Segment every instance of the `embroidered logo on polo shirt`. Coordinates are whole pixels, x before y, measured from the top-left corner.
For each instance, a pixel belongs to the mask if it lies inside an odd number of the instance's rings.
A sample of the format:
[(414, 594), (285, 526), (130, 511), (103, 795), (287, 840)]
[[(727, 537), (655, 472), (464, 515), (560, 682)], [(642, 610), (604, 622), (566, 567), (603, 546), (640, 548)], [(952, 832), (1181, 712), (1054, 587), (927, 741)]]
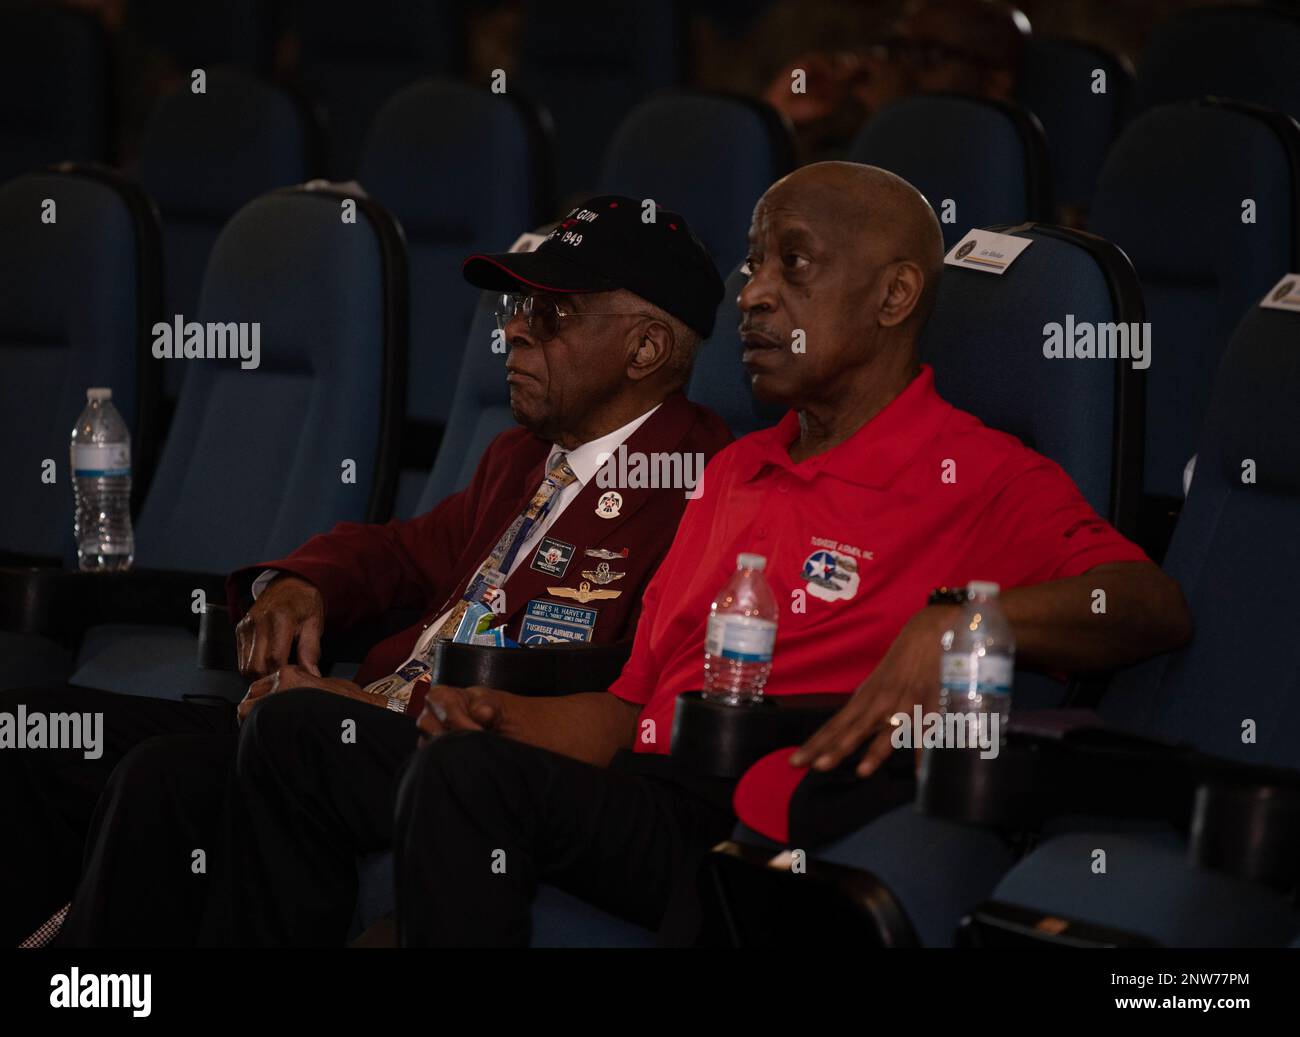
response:
[(812, 537), (811, 542), (816, 549), (804, 561), (801, 578), (807, 581), (807, 590), (810, 595), (825, 601), (846, 600), (855, 596), (860, 583), (859, 558), (872, 559), (872, 554), (850, 545), (838, 542), (831, 538)]

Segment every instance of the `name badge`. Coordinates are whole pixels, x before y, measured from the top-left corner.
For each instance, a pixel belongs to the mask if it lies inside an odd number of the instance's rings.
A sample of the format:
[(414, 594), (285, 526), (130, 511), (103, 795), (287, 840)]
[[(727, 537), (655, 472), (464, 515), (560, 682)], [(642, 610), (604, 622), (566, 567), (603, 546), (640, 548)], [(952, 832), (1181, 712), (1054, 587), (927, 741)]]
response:
[(1001, 276), (1022, 252), (1032, 243), (1031, 239), (1016, 237), (984, 230), (972, 229), (945, 255), (944, 264), (963, 267)]
[(520, 644), (533, 645), (564, 642), (591, 642), (598, 610), (566, 605), (535, 598), (527, 604), (520, 631)]

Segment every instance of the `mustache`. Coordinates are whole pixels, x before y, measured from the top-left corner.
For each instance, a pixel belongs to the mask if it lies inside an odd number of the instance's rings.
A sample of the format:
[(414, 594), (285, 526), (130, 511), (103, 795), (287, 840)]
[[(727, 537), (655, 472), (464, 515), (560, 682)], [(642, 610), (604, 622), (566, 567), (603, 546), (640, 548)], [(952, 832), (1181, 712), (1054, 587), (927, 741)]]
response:
[(738, 332), (741, 338), (756, 339), (765, 344), (778, 347), (784, 344), (784, 337), (778, 332), (767, 326), (755, 321), (745, 319), (739, 325)]

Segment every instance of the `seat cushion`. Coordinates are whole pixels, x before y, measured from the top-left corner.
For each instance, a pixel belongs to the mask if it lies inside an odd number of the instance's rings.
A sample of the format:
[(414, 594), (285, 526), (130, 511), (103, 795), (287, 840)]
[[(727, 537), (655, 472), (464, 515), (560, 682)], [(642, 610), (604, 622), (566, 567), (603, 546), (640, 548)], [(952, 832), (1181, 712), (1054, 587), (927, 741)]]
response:
[(71, 653), (55, 642), (36, 635), (5, 631), (0, 631), (0, 690), (31, 687), (67, 681), (74, 664)]
[[(1147, 937), (1167, 946), (1198, 947), (1284, 946), (1300, 929), (1300, 916), (1284, 897), (1267, 888), (1193, 866), (1187, 859), (1186, 843), (1173, 833), (1120, 834), (1102, 830), (1071, 832), (1049, 840), (1016, 864), (995, 887), (994, 900)], [(1095, 850), (1105, 850), (1105, 873), (1093, 873)]]
[(249, 682), (234, 672), (199, 669), (197, 665), (197, 638), (183, 628), (116, 624), (92, 627), (85, 633), (71, 682), (80, 686), (139, 696), (178, 700), (187, 695), (213, 695), (232, 701), (242, 699)]

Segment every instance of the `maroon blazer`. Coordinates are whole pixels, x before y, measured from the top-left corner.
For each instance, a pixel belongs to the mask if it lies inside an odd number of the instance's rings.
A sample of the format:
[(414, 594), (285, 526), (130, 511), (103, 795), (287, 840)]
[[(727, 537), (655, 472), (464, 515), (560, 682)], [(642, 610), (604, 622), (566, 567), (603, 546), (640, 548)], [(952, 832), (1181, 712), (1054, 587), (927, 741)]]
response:
[[(315, 536), (287, 557), (242, 569), (230, 575), (226, 592), (236, 620), (244, 610), (252, 580), (267, 568), (292, 573), (316, 585), (325, 600), (326, 635), (395, 610), (421, 609), (422, 622), (373, 646), (355, 677), (361, 685), (392, 672), (406, 660), (424, 626), (456, 601), (509, 524), (520, 514), (541, 483), (552, 444), (517, 426), (498, 435), (483, 454), (470, 485), (417, 518), (380, 524), (339, 523), (328, 533)], [(599, 517), (596, 502), (607, 491), (593, 478), (569, 504), (543, 537), (573, 547), (562, 578), (535, 567), (541, 548), (535, 545), (504, 584), (506, 634), (518, 641), (529, 603), (538, 601), (596, 611), (590, 641), (608, 643), (632, 637), (644, 589), (671, 544), (686, 501), (683, 489), (617, 487), (623, 502), (616, 518)], [(624, 442), (628, 451), (702, 453), (706, 461), (733, 439), (721, 418), (676, 392)], [(579, 588), (583, 570), (595, 570), (603, 559), (584, 554), (590, 548), (629, 553), (610, 562), (611, 569), (626, 573), (607, 587), (620, 592), (616, 598), (583, 602), (549, 593), (547, 587)]]

